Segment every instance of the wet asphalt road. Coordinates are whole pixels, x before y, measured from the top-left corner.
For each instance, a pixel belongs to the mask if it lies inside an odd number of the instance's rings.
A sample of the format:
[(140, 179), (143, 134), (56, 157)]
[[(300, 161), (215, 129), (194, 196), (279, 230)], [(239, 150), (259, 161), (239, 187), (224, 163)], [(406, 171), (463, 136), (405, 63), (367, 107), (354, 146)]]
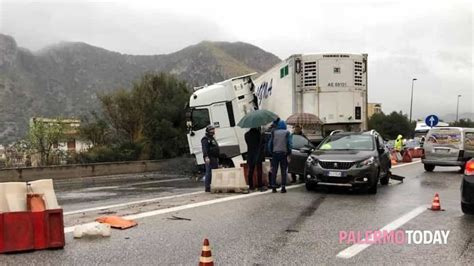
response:
[(171, 174), (149, 173), (143, 174), (134, 174), (105, 177), (85, 178), (73, 183), (65, 181), (55, 184), (55, 188), (58, 201), (65, 212), (78, 210), (95, 207), (154, 198), (201, 191), (202, 182), (195, 181), (188, 176)]
[[(289, 190), (287, 194), (255, 193), (239, 199), (138, 219), (139, 226), (125, 231), (114, 230), (110, 238), (83, 239), (75, 240), (70, 233), (65, 236), (67, 244), (64, 250), (44, 251), (11, 255), (0, 255), (0, 265), (41, 265), (45, 264), (60, 265), (90, 265), (103, 264), (162, 265), (179, 264), (194, 265), (198, 262), (203, 238), (209, 238), (215, 262), (222, 265), (354, 264), (423, 264), (447, 264), (474, 265), (474, 218), (462, 214), (459, 204), (461, 175), (456, 168), (438, 168), (432, 173), (425, 173), (421, 163), (395, 168), (393, 172), (407, 177), (403, 184), (393, 180), (389, 186), (379, 186), (378, 194), (372, 195), (342, 190), (320, 190), (308, 193), (302, 186)], [(425, 211), (399, 228), (403, 230), (450, 230), (448, 245), (399, 245), (391, 244), (371, 246), (349, 259), (337, 258), (338, 253), (352, 245), (338, 242), (339, 230), (363, 231), (379, 229), (416, 208), (429, 206), (436, 191), (440, 194), (441, 205), (446, 211), (439, 212)], [(60, 202), (66, 210), (86, 207), (106, 201), (116, 203), (145, 197), (159, 197), (165, 193), (182, 193), (200, 190), (200, 183), (188, 180), (160, 183), (148, 183), (158, 186), (165, 184), (170, 188), (166, 191), (143, 190), (144, 196), (140, 197), (132, 192), (120, 192), (114, 195), (102, 194), (96, 197), (87, 197), (87, 191), (73, 201), (69, 191), (59, 191)], [(91, 192), (110, 193), (121, 189), (112, 185), (108, 187)], [(171, 214), (192, 220), (169, 220)], [(172, 182), (177, 182), (182, 187), (172, 188)]]

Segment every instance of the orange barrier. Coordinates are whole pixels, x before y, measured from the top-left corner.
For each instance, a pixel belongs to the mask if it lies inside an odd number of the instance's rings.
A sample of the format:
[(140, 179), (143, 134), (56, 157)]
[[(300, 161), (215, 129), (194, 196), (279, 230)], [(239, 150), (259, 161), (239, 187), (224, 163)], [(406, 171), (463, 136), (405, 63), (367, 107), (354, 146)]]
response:
[(103, 216), (105, 217), (100, 217), (95, 220), (100, 223), (104, 223), (109, 224), (112, 228), (125, 229), (136, 226), (138, 224), (134, 221), (132, 220), (127, 220), (118, 216)]
[(405, 164), (406, 163), (412, 162), (412, 157), (409, 151), (410, 150), (408, 150), (404, 152), (402, 160)]

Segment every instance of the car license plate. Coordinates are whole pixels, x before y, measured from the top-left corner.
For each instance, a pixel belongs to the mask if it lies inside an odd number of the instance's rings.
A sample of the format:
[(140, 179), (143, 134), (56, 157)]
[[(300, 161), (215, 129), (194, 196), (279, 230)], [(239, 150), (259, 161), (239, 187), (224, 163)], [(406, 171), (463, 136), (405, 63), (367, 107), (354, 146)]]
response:
[(329, 173), (328, 171), (328, 176), (333, 177), (342, 177), (342, 172), (338, 172), (330, 171)]
[(445, 154), (449, 153), (449, 150), (447, 149), (435, 149), (435, 151), (436, 153)]

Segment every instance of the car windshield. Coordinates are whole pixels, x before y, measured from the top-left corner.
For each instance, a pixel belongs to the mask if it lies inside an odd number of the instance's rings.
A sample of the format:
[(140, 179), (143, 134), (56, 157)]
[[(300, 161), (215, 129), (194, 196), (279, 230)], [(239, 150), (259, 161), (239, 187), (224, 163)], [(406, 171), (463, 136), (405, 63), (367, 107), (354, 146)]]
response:
[(374, 150), (374, 145), (373, 141), (372, 136), (366, 135), (340, 135), (336, 134), (336, 135), (331, 136), (326, 139), (320, 144), (319, 149), (322, 150)]

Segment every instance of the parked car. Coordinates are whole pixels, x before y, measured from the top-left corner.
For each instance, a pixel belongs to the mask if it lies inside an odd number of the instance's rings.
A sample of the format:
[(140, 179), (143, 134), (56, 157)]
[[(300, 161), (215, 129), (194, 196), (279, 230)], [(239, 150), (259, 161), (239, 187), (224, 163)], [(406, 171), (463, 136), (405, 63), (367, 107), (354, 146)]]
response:
[(435, 166), (459, 166), (463, 170), (465, 164), (469, 159), (474, 158), (474, 128), (443, 127), (429, 129), (424, 145), (424, 155), (422, 158), (422, 162), (426, 171), (431, 172), (435, 169)]
[(376, 194), (378, 181), (383, 185), (387, 185), (389, 181), (389, 171), (391, 167), (390, 154), (380, 134), (373, 130), (366, 132), (345, 132), (332, 134), (325, 139), (311, 154), (308, 158), (305, 165), (306, 187), (309, 191), (313, 189), (318, 185), (333, 186), (341, 186), (351, 188), (366, 188), (370, 194)]
[(464, 173), (463, 180), (461, 184), (461, 206), (463, 213), (468, 214), (474, 214), (474, 159), (471, 159), (466, 163)]

